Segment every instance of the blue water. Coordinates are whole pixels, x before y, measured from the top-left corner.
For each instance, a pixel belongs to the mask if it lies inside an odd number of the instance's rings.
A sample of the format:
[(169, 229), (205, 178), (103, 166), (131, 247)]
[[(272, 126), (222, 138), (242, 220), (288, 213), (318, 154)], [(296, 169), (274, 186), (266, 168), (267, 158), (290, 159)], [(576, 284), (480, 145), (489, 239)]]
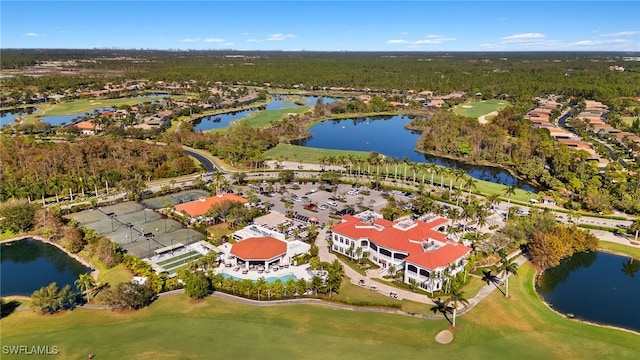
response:
[(89, 269), (54, 246), (43, 242), (31, 239), (25, 239), (17, 241), (0, 244), (1, 259), (0, 264), (0, 296), (15, 295), (29, 296), (36, 290), (55, 281), (60, 289), (65, 285), (70, 285), (74, 291), (77, 291), (74, 284), (80, 274), (87, 273)]
[(212, 129), (228, 127), (232, 121), (244, 118), (253, 112), (258, 110), (254, 109), (249, 109), (247, 110), (237, 111), (226, 113), (208, 116), (197, 119), (193, 121), (194, 129), (196, 131), (207, 131)]
[(638, 302), (640, 295), (640, 260), (633, 261), (631, 258), (602, 252), (578, 253), (562, 262), (559, 266), (546, 270), (538, 280), (537, 289), (540, 295), (556, 310), (565, 314), (573, 313), (577, 319), (640, 331), (640, 309)]
[[(108, 111), (112, 111), (114, 109), (110, 107), (103, 107), (99, 108), (93, 109), (87, 112), (63, 115), (53, 116), (42, 116), (41, 120), (48, 123), (52, 126), (68, 125), (76, 122), (81, 120), (88, 114), (90, 114), (97, 110), (100, 112)], [(154, 94), (138, 95), (129, 98), (151, 98), (166, 97), (170, 96), (169, 94), (153, 93)]]
[[(264, 280), (268, 283), (273, 283), (279, 280), (284, 283), (291, 279), (295, 281), (297, 281), (298, 280), (296, 276), (292, 275), (283, 275), (285, 276), (275, 277), (268, 277)], [(229, 278), (233, 279), (237, 281), (244, 280), (242, 279), (234, 276), (223, 272), (223, 273), (220, 274), (225, 278)]]
[(13, 125), (18, 117), (19, 116), (23, 117), (27, 115), (32, 113), (37, 112), (37, 108), (32, 107), (21, 109), (16, 109), (6, 110), (0, 111), (0, 127), (6, 125)]
[(421, 162), (432, 163), (446, 167), (463, 169), (471, 176), (475, 178), (506, 185), (515, 185), (527, 191), (536, 192), (535, 188), (526, 183), (521, 181), (506, 171), (494, 167), (468, 165), (458, 161), (424, 154), (415, 151), (415, 147), (420, 134), (403, 127), (412, 120), (408, 116), (397, 115), (382, 117), (371, 117), (355, 119), (328, 120), (315, 125), (309, 129), (311, 137), (295, 142), (299, 145), (320, 148), (365, 151), (370, 152), (374, 151), (390, 157), (402, 159), (406, 157), (413, 162)]
[[(233, 121), (245, 118), (255, 111), (268, 110), (278, 110), (288, 108), (298, 107), (299, 105), (289, 101), (286, 96), (280, 96), (276, 95), (266, 106), (258, 107), (250, 109), (207, 116), (194, 120), (193, 123), (195, 131), (206, 131), (214, 129), (228, 127)], [(319, 97), (315, 96), (301, 96), (302, 100), (305, 102), (305, 106), (311, 106), (315, 105)], [(329, 98), (323, 97), (323, 102), (327, 104), (335, 102), (337, 98)]]

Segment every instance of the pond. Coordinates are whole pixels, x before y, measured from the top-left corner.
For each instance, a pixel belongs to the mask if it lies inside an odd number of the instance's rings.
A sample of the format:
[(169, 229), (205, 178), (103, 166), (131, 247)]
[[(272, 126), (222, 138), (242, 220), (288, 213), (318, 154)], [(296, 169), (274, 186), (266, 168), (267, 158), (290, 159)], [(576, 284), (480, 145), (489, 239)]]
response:
[(9, 125), (13, 125), (18, 117), (24, 117), (29, 114), (37, 112), (37, 109), (34, 107), (28, 107), (24, 108), (5, 110), (0, 111), (0, 126)]
[(404, 126), (411, 121), (410, 117), (403, 115), (371, 117), (352, 119), (328, 120), (315, 125), (310, 128), (311, 137), (297, 141), (296, 144), (310, 147), (345, 150), (374, 151), (387, 156), (401, 159), (406, 157), (413, 162), (423, 162), (432, 163), (446, 167), (463, 169), (472, 177), (492, 182), (508, 185), (517, 185), (519, 188), (536, 193), (536, 189), (530, 185), (516, 178), (508, 172), (498, 168), (465, 164), (459, 161), (423, 154), (415, 151), (416, 143), (420, 135), (417, 131), (407, 130)]
[[(278, 110), (288, 108), (301, 106), (311, 106), (315, 105), (319, 97), (315, 96), (301, 96), (301, 102), (304, 102), (304, 105), (297, 104), (291, 101), (285, 96), (275, 95), (270, 102), (264, 106), (238, 111), (234, 111), (202, 117), (194, 120), (193, 123), (195, 131), (206, 131), (214, 129), (228, 127), (233, 121), (245, 118), (255, 111), (268, 110)], [(334, 103), (337, 99), (333, 98), (322, 97), (324, 104)]]
[(71, 285), (73, 290), (77, 291), (74, 284), (80, 274), (87, 273), (91, 270), (56, 247), (46, 243), (29, 238), (0, 244), (1, 261), (0, 266), (0, 296), (15, 295), (31, 296), (32, 292), (55, 281), (61, 289), (64, 285)]
[(538, 280), (536, 287), (539, 294), (557, 311), (564, 314), (572, 314), (578, 319), (596, 323), (615, 326), (640, 331), (640, 308), (637, 303), (640, 298), (640, 261), (628, 257), (601, 252), (579, 253), (562, 261), (559, 266), (546, 270)]
[(41, 121), (49, 123), (51, 126), (55, 126), (68, 125), (79, 121), (89, 114), (93, 113), (96, 110), (101, 113), (105, 111), (111, 111), (114, 109), (110, 107), (103, 107), (101, 108), (97, 108), (92, 110), (88, 112), (79, 113), (66, 115), (48, 116), (42, 116), (40, 119)]
[[(89, 111), (79, 113), (51, 116), (41, 116), (40, 120), (48, 123), (52, 126), (68, 125), (76, 122), (82, 119), (88, 114), (94, 113), (96, 110), (100, 112), (109, 111), (115, 110), (111, 107), (101, 107), (99, 108), (92, 109)], [(129, 99), (134, 99), (161, 98), (170, 96), (169, 94), (159, 93), (153, 93), (149, 94), (143, 94), (135, 96), (129, 97)]]

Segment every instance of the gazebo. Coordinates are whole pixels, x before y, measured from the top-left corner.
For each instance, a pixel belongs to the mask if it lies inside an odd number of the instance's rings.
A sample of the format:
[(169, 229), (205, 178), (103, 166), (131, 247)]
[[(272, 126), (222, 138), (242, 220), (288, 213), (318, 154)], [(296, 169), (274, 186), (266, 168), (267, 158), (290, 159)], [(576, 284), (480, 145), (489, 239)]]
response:
[(236, 243), (231, 248), (230, 254), (234, 256), (239, 260), (243, 261), (247, 270), (252, 265), (263, 265), (266, 269), (271, 264), (280, 262), (280, 260), (287, 254), (287, 242), (271, 237), (252, 237)]

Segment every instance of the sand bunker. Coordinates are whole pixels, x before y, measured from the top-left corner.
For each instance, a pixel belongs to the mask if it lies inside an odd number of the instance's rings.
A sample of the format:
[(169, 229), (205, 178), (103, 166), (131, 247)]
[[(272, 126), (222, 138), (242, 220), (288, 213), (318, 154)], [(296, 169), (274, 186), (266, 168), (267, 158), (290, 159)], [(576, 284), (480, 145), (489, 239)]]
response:
[(438, 343), (443, 344), (449, 344), (453, 339), (453, 335), (451, 331), (447, 330), (443, 330), (436, 335), (435, 339)]

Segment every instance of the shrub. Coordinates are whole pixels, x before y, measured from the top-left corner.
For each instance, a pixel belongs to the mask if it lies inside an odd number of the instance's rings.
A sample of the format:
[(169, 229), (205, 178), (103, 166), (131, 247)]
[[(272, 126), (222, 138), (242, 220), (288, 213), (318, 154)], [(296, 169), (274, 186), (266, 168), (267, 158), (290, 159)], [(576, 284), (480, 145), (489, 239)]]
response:
[(60, 289), (54, 281), (52, 283), (33, 292), (31, 296), (32, 302), (32, 306), (35, 308), (39, 308), (42, 313), (47, 313), (52, 314), (57, 312), (60, 310), (72, 308), (75, 302), (75, 294), (71, 291), (71, 287), (67, 285)]
[(124, 282), (100, 294), (101, 299), (107, 304), (116, 309), (131, 309), (135, 310), (149, 305), (155, 299), (155, 293), (150, 287), (136, 283), (128, 282)]

